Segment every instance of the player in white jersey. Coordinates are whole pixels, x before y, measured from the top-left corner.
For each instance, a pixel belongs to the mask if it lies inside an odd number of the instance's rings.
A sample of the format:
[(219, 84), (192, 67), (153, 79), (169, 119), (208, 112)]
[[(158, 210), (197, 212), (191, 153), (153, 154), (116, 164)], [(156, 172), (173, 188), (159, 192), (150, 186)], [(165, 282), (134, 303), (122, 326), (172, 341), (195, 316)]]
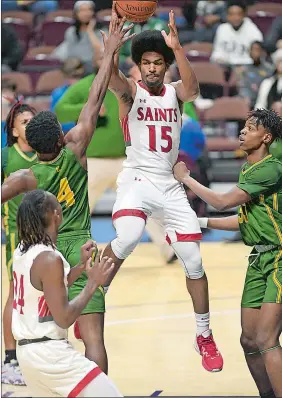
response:
[[(114, 385), (96, 364), (74, 349), (67, 339), (67, 330), (80, 315), (97, 288), (102, 285), (115, 269), (111, 258), (105, 257), (100, 261), (100, 251), (96, 257), (94, 266), (91, 266), (92, 256), (96, 249), (93, 241), (88, 241), (81, 249), (81, 264), (70, 270), (70, 265), (56, 249), (55, 244), (62, 219), (62, 209), (54, 195), (37, 189), (26, 194), (18, 209), (17, 222), (20, 243), (14, 253), (13, 262), (13, 279), (15, 287), (12, 322), (12, 329), (17, 345), (17, 354), (19, 363), (27, 385), (33, 397), (111, 397), (122, 396)], [(68, 298), (67, 287), (75, 281), (85, 269), (88, 275), (88, 280), (86, 286), (76, 298), (69, 302)]]
[[(113, 221), (118, 236), (106, 247), (104, 255), (113, 257), (117, 271), (122, 263), (132, 252), (142, 237), (147, 217), (158, 218), (163, 224), (167, 240), (172, 246), (185, 271), (187, 288), (192, 298), (196, 318), (197, 330), (195, 348), (202, 356), (202, 363), (205, 369), (213, 372), (220, 371), (223, 366), (223, 359), (214, 341), (210, 326), (208, 283), (202, 264), (200, 250), (201, 230), (195, 213), (191, 208), (182, 185), (174, 179), (173, 171), (178, 155), (181, 129), (182, 107), (183, 103), (195, 100), (200, 92), (196, 76), (180, 44), (173, 10), (169, 15), (169, 36), (163, 31), (145, 31), (134, 37), (132, 45), (132, 58), (140, 69), (142, 80), (136, 84), (131, 80), (126, 78), (118, 69), (118, 57), (116, 57), (109, 88), (118, 97), (121, 123), (123, 127), (127, 158), (124, 164), (124, 168), (117, 180), (117, 198), (113, 210)], [(165, 73), (176, 57), (177, 63), (182, 80), (171, 84), (164, 84)], [(110, 277), (106, 287), (112, 282)], [(104, 42), (108, 39), (104, 33)]]

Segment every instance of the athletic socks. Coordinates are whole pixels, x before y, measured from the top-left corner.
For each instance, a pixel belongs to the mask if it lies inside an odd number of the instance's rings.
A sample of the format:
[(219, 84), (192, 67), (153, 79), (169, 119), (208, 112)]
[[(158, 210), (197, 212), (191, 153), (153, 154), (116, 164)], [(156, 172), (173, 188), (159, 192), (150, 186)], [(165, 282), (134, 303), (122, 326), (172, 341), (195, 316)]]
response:
[(195, 313), (196, 322), (197, 328), (197, 336), (202, 335), (205, 331), (209, 330), (210, 318), (210, 314), (209, 312), (204, 314), (199, 314)]
[(5, 350), (5, 359), (4, 364), (9, 363), (13, 360), (16, 361), (17, 361), (16, 350)]

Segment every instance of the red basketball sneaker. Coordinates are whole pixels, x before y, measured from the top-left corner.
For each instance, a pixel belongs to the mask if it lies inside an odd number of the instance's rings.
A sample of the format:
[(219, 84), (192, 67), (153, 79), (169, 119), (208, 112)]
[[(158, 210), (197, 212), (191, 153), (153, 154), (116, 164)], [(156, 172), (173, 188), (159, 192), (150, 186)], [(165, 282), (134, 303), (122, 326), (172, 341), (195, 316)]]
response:
[(79, 326), (77, 321), (75, 321), (74, 326), (74, 335), (76, 339), (81, 340), (82, 340), (80, 332)]
[(195, 346), (196, 351), (202, 356), (202, 364), (205, 369), (210, 372), (218, 372), (222, 370), (223, 366), (223, 358), (216, 345), (214, 341), (213, 336), (211, 330), (207, 330), (201, 335), (196, 337)]

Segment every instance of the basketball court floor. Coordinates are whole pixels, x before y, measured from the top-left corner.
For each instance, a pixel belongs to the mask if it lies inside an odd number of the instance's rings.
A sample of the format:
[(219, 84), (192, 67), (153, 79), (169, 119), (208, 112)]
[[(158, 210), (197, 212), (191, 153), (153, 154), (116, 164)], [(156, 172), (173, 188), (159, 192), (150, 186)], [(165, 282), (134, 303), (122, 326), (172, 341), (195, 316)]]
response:
[[(141, 243), (135, 251), (125, 263), (113, 283), (107, 295), (107, 305), (105, 337), (109, 358), (109, 375), (124, 395), (139, 396), (149, 396), (153, 394), (163, 396), (202, 396), (207, 395), (224, 396), (244, 396), (257, 395), (255, 386), (247, 369), (239, 342), (240, 332), (240, 300), (249, 249), (241, 243), (232, 244), (216, 242), (203, 242), (202, 253), (209, 281), (211, 312), (211, 326), (218, 345), (224, 357), (225, 362), (223, 371), (218, 373), (208, 373), (201, 365), (201, 357), (195, 352), (193, 345), (195, 334), (195, 322), (191, 300), (186, 290), (183, 270), (177, 262), (172, 265), (165, 265), (158, 249), (153, 243)], [(26, 397), (31, 396), (26, 387), (14, 387), (1, 385), (3, 393), (12, 392), (9, 396)], [(6, 273), (3, 265), (2, 296), (6, 298), (8, 285)], [(83, 350), (82, 343), (75, 340), (71, 329), (69, 333), (70, 340), (78, 350)], [(4, 258), (5, 247), (3, 247), (2, 258)]]

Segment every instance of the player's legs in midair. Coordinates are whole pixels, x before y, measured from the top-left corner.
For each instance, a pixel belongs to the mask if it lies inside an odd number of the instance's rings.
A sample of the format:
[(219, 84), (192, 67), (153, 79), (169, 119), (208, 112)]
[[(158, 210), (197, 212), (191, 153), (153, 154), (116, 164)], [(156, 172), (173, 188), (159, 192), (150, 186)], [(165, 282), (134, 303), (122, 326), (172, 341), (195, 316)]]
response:
[(9, 231), (11, 232), (6, 236), (6, 260), (9, 283), (9, 292), (7, 300), (4, 308), (3, 315), (3, 333), (5, 349), (5, 358), (4, 363), (1, 370), (1, 382), (5, 384), (21, 385), (25, 385), (23, 377), (19, 368), (16, 353), (16, 342), (12, 333), (12, 319), (13, 305), (14, 289), (12, 271), (12, 260), (13, 252), (17, 244), (16, 235), (17, 237), (17, 232), (13, 232)]
[(202, 364), (206, 370), (214, 372), (222, 370), (223, 364), (223, 359), (213, 339), (212, 331), (210, 329), (209, 296), (208, 289), (208, 281), (202, 263), (202, 259), (200, 251), (200, 241), (202, 237), (201, 230), (195, 213), (190, 206), (185, 192), (182, 186), (175, 181), (167, 191), (164, 208), (164, 224), (167, 240), (174, 250), (185, 272), (187, 289), (192, 299), (197, 326), (195, 347), (202, 357)]
[(152, 212), (162, 206), (162, 196), (158, 189), (146, 178), (135, 169), (125, 169), (120, 175), (117, 181), (117, 198), (113, 210), (113, 221), (116, 231), (117, 236), (105, 249), (103, 255), (113, 258), (116, 267), (114, 275), (107, 281), (106, 288), (107, 289), (115, 275), (126, 258), (130, 255), (137, 245), (142, 237), (144, 230), (147, 218)]

